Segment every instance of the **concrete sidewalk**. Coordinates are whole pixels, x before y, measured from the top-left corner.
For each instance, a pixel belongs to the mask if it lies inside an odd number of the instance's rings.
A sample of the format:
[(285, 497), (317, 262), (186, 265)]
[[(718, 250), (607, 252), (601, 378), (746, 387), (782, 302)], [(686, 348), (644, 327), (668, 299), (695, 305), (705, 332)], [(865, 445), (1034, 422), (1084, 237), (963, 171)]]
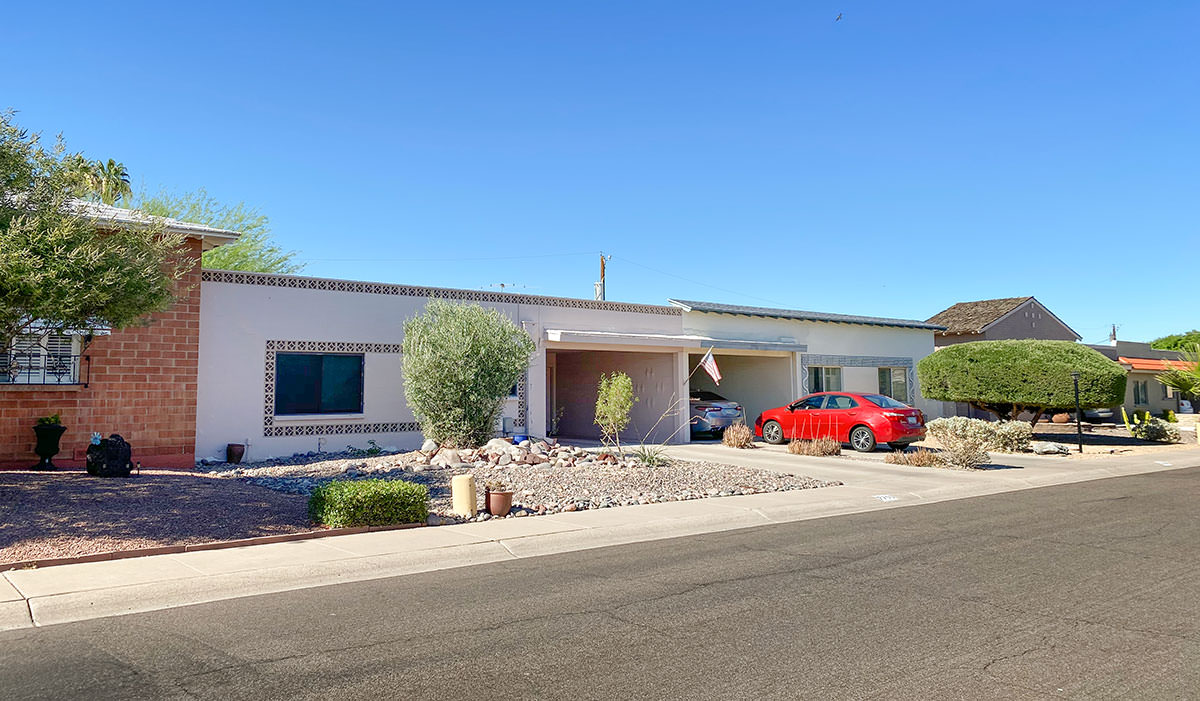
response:
[(717, 445), (672, 447), (671, 452), (681, 457), (723, 462), (842, 481), (846, 486), (625, 507), (448, 526), (357, 534), (219, 550), (181, 553), (4, 572), (0, 584), (0, 629), (39, 626), (289, 590), (366, 580), (593, 548), (921, 504), (1073, 482), (1200, 466), (1200, 450), (1186, 448), (1149, 455), (1083, 460), (1019, 457), (1011, 469), (964, 471), (894, 466), (870, 461), (805, 458), (767, 449), (740, 451)]

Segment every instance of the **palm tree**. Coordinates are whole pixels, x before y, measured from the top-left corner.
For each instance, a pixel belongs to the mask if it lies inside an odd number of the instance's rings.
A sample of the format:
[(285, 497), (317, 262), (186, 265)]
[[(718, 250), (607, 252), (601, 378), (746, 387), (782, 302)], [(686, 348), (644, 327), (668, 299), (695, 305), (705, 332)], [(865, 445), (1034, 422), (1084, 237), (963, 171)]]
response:
[(1200, 344), (1193, 344), (1190, 349), (1186, 348), (1179, 351), (1183, 362), (1166, 361), (1171, 369), (1157, 376), (1159, 382), (1178, 391), (1186, 396), (1200, 397)]
[(93, 163), (90, 181), (91, 188), (104, 204), (115, 205), (118, 200), (133, 196), (128, 171), (124, 165), (109, 158), (107, 162), (97, 161)]

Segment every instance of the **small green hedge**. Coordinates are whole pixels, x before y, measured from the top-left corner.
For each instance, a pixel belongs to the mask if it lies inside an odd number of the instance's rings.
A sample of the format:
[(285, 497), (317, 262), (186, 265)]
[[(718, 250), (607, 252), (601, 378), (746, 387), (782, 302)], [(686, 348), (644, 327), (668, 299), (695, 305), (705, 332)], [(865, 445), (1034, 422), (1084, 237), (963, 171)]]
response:
[(428, 516), (429, 493), (426, 486), (402, 481), (373, 479), (367, 480), (331, 482), (314, 489), (309, 501), (309, 516), (313, 521), (330, 527), (377, 526), (424, 522)]

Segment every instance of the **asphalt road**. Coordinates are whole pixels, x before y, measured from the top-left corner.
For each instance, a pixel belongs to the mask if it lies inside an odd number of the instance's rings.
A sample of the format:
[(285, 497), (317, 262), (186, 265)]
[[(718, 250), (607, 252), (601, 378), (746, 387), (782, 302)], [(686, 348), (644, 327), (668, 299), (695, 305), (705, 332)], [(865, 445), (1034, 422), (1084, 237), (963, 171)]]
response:
[(244, 599), (0, 634), (0, 694), (2, 698), (404, 699), (511, 698), (1183, 698), (1200, 696), (1200, 469), (1189, 469), (856, 515), (597, 550)]

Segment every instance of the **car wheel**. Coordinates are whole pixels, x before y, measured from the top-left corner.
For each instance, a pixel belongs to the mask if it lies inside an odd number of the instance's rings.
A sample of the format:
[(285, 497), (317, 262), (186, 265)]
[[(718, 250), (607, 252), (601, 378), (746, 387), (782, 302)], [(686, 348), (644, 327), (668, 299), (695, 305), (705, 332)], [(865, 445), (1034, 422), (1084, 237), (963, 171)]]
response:
[(888, 445), (893, 451), (902, 452), (911, 444), (906, 442), (889, 442)]
[(763, 439), (770, 444), (782, 444), (784, 441), (784, 436), (781, 425), (775, 421), (769, 421), (763, 426), (762, 433)]
[(850, 436), (850, 442), (853, 448), (859, 452), (872, 452), (875, 448), (877, 444), (872, 431), (867, 426), (858, 426), (851, 431)]

